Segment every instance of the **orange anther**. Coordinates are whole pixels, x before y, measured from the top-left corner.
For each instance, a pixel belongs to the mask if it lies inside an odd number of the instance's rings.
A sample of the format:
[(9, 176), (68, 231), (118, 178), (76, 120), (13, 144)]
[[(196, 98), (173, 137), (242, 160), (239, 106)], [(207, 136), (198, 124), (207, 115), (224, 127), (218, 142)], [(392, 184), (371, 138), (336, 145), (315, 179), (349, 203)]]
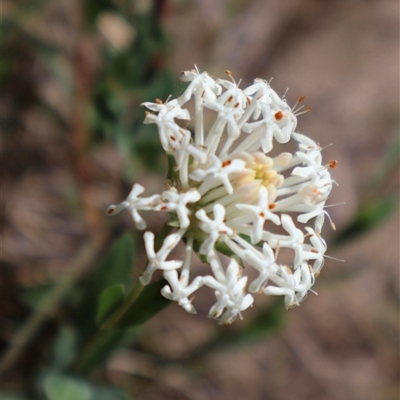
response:
[(334, 168), (338, 165), (338, 161), (336, 160), (330, 160), (328, 164), (329, 168)]
[(280, 110), (279, 112), (275, 113), (275, 119), (280, 120), (283, 118), (283, 114)]

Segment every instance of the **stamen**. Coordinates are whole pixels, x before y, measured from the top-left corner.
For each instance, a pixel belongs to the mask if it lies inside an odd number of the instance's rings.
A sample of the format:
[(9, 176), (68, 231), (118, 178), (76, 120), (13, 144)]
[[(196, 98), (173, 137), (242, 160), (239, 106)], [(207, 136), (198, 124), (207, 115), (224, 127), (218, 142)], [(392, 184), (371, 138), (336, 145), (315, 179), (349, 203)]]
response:
[(328, 218), (330, 222), (331, 226), (334, 231), (336, 231), (336, 226), (333, 222), (330, 216), (327, 211), (324, 210), (324, 213)]
[(232, 75), (231, 71), (230, 70), (226, 70), (225, 72), (235, 85), (236, 85), (236, 82)]
[(107, 215), (112, 215), (114, 212), (116, 208), (116, 207), (112, 205), (110, 206), (109, 206), (106, 212)]
[(336, 160), (332, 160), (328, 162), (328, 164), (329, 168), (333, 169), (334, 168), (338, 165), (338, 161)]
[(324, 258), (326, 258), (341, 262), (345, 262), (345, 260), (343, 259), (339, 259), (331, 256), (325, 255), (324, 254)]
[(306, 96), (300, 96), (297, 100), (297, 101), (292, 108), (293, 109), (291, 109), (294, 114), (294, 115), (303, 108), (304, 108), (304, 105), (301, 105), (301, 106), (297, 108), (298, 105), (305, 100)]
[[(305, 108), (302, 112), (297, 112), (293, 114), (296, 116), (296, 117), (312, 111), (312, 107), (309, 107)], [(302, 107), (297, 110), (299, 111), (301, 109), (302, 109)]]
[(345, 202), (341, 202), (341, 203), (330, 204), (328, 205), (324, 205), (324, 208), (328, 208), (338, 206), (347, 204)]

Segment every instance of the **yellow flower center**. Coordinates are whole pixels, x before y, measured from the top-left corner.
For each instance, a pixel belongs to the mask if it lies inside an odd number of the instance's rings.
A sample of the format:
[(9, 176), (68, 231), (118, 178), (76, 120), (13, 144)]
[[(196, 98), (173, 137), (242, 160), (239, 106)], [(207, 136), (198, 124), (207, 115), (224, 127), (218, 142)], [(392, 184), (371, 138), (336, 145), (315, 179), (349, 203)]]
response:
[(260, 188), (262, 186), (267, 187), (269, 194), (270, 202), (274, 201), (276, 197), (276, 189), (282, 185), (284, 180), (283, 176), (275, 171), (274, 166), (274, 162), (271, 158), (260, 152), (254, 153), (240, 153), (236, 154), (236, 157), (242, 159), (246, 162), (246, 166), (245, 170), (235, 175), (234, 179), (232, 181), (236, 189), (240, 191), (242, 196), (250, 203), (257, 201)]

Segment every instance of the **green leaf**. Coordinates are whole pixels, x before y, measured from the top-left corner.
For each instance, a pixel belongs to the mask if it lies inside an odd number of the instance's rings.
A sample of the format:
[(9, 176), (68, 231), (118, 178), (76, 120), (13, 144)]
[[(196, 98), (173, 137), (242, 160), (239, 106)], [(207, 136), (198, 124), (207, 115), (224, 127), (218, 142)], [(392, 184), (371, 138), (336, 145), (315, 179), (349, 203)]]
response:
[(160, 290), (168, 283), (164, 280), (161, 281), (153, 282), (143, 288), (141, 292), (134, 302), (128, 307), (124, 313), (112, 327), (112, 329), (120, 329), (135, 326), (143, 323), (158, 313), (167, 306), (171, 302), (161, 295)]
[[(121, 347), (124, 337), (129, 332), (120, 331), (102, 333), (102, 332), (92, 339), (82, 351), (81, 357), (76, 366), (75, 367), (77, 372), (82, 375), (85, 375), (89, 373), (114, 351)], [(137, 334), (134, 332), (133, 337)], [(132, 340), (132, 333), (130, 334)]]
[(122, 284), (129, 282), (133, 265), (134, 255), (134, 241), (131, 234), (125, 234), (115, 241), (109, 251), (104, 258), (102, 263), (93, 277), (97, 280), (92, 284), (97, 290), (101, 289), (100, 291), (111, 285), (118, 284)]
[(116, 284), (104, 290), (99, 299), (97, 310), (96, 319), (96, 323), (99, 324), (109, 316), (112, 311), (122, 304), (125, 292), (125, 286), (120, 284)]
[(76, 306), (78, 314), (78, 325), (81, 335), (81, 340), (88, 338), (97, 328), (96, 323), (97, 311), (99, 299), (104, 290), (114, 285), (120, 285), (129, 286), (131, 279), (131, 275), (134, 264), (134, 243), (132, 235), (126, 234), (115, 241), (109, 250), (103, 258), (101, 263), (93, 272), (83, 287), (83, 293), (82, 297)]
[(44, 389), (46, 396), (48, 400), (93, 400), (91, 388), (84, 381), (76, 379), (71, 377), (59, 375), (49, 375), (45, 380), (44, 385)]

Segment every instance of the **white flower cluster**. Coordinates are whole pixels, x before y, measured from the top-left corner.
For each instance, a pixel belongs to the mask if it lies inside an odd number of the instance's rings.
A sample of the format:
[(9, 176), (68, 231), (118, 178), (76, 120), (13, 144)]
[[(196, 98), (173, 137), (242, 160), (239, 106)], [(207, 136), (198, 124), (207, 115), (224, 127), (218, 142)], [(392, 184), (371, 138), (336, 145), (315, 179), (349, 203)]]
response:
[[(253, 294), (283, 295), (287, 309), (298, 305), (306, 297), (323, 265), (326, 246), (320, 235), (326, 212), (324, 206), (333, 184), (329, 169), (336, 165), (336, 160), (323, 165), (320, 146), (307, 136), (296, 132), (297, 116), (302, 108), (293, 109), (272, 90), (268, 82), (257, 78), (247, 89), (240, 89), (228, 70), (229, 80), (213, 79), (206, 72), (200, 73), (197, 69), (183, 72), (181, 80), (190, 83), (180, 97), (163, 102), (143, 103), (151, 112), (147, 112), (144, 124), (157, 124), (160, 143), (172, 162), (165, 192), (148, 197), (140, 197), (145, 188), (136, 183), (127, 199), (121, 203), (108, 207), (107, 214), (112, 216), (124, 209), (130, 210), (138, 230), (146, 229), (146, 224), (139, 211), (151, 210), (170, 213), (171, 225), (176, 228), (166, 237), (159, 249), (154, 249), (154, 234), (148, 231), (143, 234), (149, 263), (140, 277), (141, 284), (148, 285), (155, 270), (161, 270), (168, 284), (162, 290), (162, 295), (171, 300), (176, 301), (189, 313), (196, 313), (192, 301), (194, 292), (204, 285), (215, 291), (216, 302), (208, 314), (223, 324), (229, 324), (253, 303)], [(191, 279), (192, 252), (196, 253), (208, 264), (206, 274)], [(183, 260), (167, 260), (171, 252), (181, 240), (185, 243), (186, 253)], [(292, 249), (294, 256), (291, 265), (283, 265), (278, 261), (279, 249)], [(191, 118), (188, 110), (181, 107), (194, 98), (194, 133), (185, 128)], [(270, 154), (276, 142), (279, 146), (292, 141), (296, 146), (296, 151)], [(213, 113), (217, 116), (207, 133), (205, 128), (204, 113)], [(259, 275), (251, 281), (243, 272), (253, 268)], [(222, 254), (231, 256), (229, 266), (223, 265)]]

